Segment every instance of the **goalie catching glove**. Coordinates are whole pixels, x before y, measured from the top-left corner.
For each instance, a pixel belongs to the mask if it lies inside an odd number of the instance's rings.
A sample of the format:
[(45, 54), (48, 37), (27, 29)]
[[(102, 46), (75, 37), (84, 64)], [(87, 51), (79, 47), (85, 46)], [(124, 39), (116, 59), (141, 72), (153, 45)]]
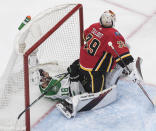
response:
[(79, 59), (75, 61), (67, 68), (67, 70), (70, 75), (70, 80), (73, 81), (78, 81), (79, 79)]
[(67, 70), (70, 75), (70, 87), (71, 95), (74, 96), (80, 94), (84, 92), (84, 88), (82, 86), (81, 82), (79, 81), (80, 75), (79, 73), (80, 71), (79, 59), (75, 60), (67, 69)]

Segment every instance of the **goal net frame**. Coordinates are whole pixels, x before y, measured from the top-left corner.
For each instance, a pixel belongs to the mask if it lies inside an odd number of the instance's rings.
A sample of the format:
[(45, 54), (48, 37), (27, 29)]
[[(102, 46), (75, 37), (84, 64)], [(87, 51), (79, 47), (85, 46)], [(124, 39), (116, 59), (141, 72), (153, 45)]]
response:
[[(29, 87), (29, 62), (28, 58), (31, 53), (38, 47), (51, 35), (67, 20), (76, 12), (79, 11), (80, 33), (80, 44), (83, 45), (83, 8), (82, 4), (76, 4), (76, 6), (61, 19), (57, 24), (53, 27), (44, 35), (30, 48), (25, 52), (23, 56), (24, 62), (24, 84), (25, 90), (24, 88), (25, 96), (25, 108), (27, 108), (30, 104)], [(30, 131), (31, 128), (30, 123), (30, 109), (26, 111), (25, 115), (25, 119), (26, 131)]]

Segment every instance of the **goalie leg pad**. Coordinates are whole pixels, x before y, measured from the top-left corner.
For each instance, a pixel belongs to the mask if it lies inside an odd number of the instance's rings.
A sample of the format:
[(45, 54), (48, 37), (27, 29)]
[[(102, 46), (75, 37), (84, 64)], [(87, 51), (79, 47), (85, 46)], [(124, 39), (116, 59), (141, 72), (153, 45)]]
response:
[(122, 75), (123, 69), (120, 65), (117, 64), (113, 71), (108, 73), (107, 72), (106, 79), (106, 88), (108, 88), (115, 84), (117, 84), (118, 79), (121, 77), (122, 77), (123, 73)]
[[(93, 93), (83, 93), (85, 94), (75, 96), (71, 98), (66, 99), (66, 102), (70, 105), (72, 105), (72, 111), (69, 111), (67, 107), (64, 105), (58, 105), (57, 108), (59, 110), (68, 118), (70, 118), (74, 116), (76, 116), (77, 112), (87, 111), (101, 108), (108, 105), (109, 104), (110, 104), (116, 100), (116, 85), (113, 85), (113, 86), (107, 89), (102, 91), (103, 92)], [(70, 116), (69, 114), (70, 112)]]
[(60, 103), (56, 105), (56, 107), (65, 117), (70, 118), (72, 117), (72, 114), (65, 108), (63, 104)]
[(79, 81), (77, 82), (74, 81), (70, 83), (70, 87), (71, 95), (74, 96), (81, 94), (85, 92), (84, 89)]
[(113, 85), (113, 86), (109, 88), (104, 90), (101, 92), (96, 93), (92, 93), (88, 95), (87, 96), (85, 101), (85, 99), (81, 97), (79, 100), (79, 103), (77, 107), (77, 112), (86, 111), (97, 109), (104, 107), (110, 104), (116, 100), (117, 96), (116, 85)]

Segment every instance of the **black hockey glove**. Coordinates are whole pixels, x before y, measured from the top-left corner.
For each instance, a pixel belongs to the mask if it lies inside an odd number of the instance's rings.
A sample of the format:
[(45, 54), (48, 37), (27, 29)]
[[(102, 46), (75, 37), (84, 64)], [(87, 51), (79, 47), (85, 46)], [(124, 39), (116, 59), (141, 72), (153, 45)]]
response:
[(79, 79), (79, 70), (80, 66), (79, 65), (79, 59), (75, 61), (67, 68), (67, 70), (70, 75), (70, 80), (73, 81), (78, 81)]
[(40, 76), (45, 76), (43, 74), (44, 70), (43, 69), (39, 69)]

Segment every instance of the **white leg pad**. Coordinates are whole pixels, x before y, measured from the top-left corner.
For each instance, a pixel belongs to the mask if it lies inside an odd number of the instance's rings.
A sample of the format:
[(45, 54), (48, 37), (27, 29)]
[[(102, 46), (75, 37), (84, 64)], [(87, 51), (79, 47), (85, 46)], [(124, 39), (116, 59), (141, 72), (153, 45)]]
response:
[(116, 100), (117, 96), (116, 84), (110, 87), (111, 88), (106, 89), (101, 92), (95, 93), (83, 93), (85, 94), (75, 96), (71, 98), (72, 100), (73, 108), (73, 112), (72, 116), (75, 116), (77, 112), (81, 111), (85, 111), (97, 109), (101, 108), (110, 104)]

